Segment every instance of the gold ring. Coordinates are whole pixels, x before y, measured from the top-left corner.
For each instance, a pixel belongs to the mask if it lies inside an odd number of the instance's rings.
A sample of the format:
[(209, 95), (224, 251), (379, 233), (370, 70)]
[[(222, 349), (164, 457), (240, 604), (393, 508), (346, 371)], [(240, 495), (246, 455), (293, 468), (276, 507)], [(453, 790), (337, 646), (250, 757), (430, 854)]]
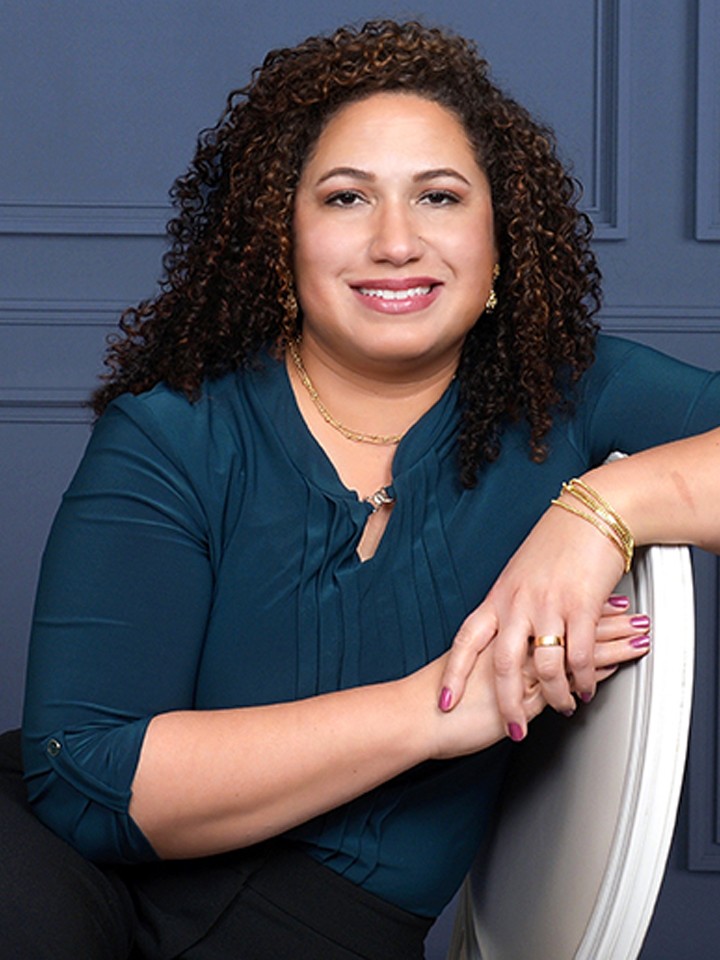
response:
[(565, 642), (564, 637), (557, 635), (542, 635), (534, 637), (533, 644), (534, 648), (545, 647), (565, 647)]

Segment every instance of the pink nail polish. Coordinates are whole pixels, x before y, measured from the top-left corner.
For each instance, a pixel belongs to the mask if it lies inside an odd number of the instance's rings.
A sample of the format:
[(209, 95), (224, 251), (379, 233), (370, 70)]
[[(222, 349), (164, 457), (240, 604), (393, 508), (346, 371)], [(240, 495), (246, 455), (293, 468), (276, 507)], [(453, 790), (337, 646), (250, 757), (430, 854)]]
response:
[(651, 645), (651, 638), (646, 635), (642, 635), (644, 636), (634, 637), (629, 641), (629, 645), (635, 649), (648, 649)]
[(515, 742), (519, 742), (523, 740), (525, 735), (522, 728), (519, 724), (515, 723), (511, 723), (508, 727), (508, 732), (511, 739)]
[(575, 710), (565, 710), (567, 711), (562, 711), (562, 715), (568, 718), (569, 718), (575, 715)]
[(651, 622), (649, 616), (645, 615), (637, 615), (630, 618), (630, 625), (635, 629), (644, 630), (649, 628)]
[(586, 704), (590, 702), (593, 698), (593, 694), (589, 692), (583, 692), (579, 694), (579, 696), (582, 702)]
[(439, 707), (441, 711), (446, 712), (449, 710), (452, 704), (452, 691), (447, 687), (443, 687), (439, 700)]
[(622, 595), (614, 595), (609, 598), (609, 603), (610, 605), (620, 609), (626, 609), (629, 605), (629, 597)]

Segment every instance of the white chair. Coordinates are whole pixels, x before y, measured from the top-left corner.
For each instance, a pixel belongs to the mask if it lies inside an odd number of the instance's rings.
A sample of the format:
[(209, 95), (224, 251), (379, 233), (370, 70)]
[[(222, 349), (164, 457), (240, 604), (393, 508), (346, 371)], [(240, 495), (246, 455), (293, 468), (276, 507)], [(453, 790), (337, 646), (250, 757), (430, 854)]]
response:
[(569, 720), (547, 711), (531, 725), (530, 735), (513, 762), (509, 788), (490, 847), (478, 857), (461, 894), (448, 960), (635, 960), (642, 946), (662, 879), (674, 828), (685, 762), (691, 706), (694, 653), (694, 599), (689, 551), (683, 547), (654, 547), (639, 552), (632, 572), (618, 588), (634, 598), (633, 608), (652, 617), (653, 652), (601, 685), (593, 702)]

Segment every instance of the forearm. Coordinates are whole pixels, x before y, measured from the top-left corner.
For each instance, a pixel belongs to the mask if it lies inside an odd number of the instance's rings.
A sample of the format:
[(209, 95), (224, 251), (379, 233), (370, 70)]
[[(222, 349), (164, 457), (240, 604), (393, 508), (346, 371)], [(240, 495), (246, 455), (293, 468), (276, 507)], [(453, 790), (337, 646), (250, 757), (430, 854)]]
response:
[(720, 428), (687, 439), (649, 449), (627, 458), (603, 465), (585, 475), (585, 479), (614, 507), (627, 523), (638, 545), (657, 543), (682, 543), (694, 545), (715, 552), (720, 552)]
[(130, 813), (161, 857), (172, 858), (207, 855), (248, 845), (282, 832), (314, 816), (342, 804), (428, 758), (430, 750), (429, 724), (435, 711), (432, 688), (420, 691), (417, 679), (409, 679), (352, 689), (300, 701), (267, 706), (214, 711), (189, 711), (169, 713), (154, 718), (148, 729), (134, 782)]

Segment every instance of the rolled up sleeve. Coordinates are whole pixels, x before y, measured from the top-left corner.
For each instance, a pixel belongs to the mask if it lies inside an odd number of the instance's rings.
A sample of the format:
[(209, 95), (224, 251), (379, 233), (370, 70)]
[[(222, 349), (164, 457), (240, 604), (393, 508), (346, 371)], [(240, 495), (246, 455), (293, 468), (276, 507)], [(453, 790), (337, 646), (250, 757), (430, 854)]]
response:
[(141, 399), (125, 398), (111, 407), (97, 425), (81, 465), (61, 504), (43, 558), (31, 639), (24, 718), (24, 760), (29, 797), (40, 819), (89, 858), (112, 862), (134, 862), (156, 859), (152, 848), (128, 813), (133, 779), (147, 725), (159, 713), (193, 707), (195, 681), (212, 598), (213, 578), (207, 519), (191, 472)]

